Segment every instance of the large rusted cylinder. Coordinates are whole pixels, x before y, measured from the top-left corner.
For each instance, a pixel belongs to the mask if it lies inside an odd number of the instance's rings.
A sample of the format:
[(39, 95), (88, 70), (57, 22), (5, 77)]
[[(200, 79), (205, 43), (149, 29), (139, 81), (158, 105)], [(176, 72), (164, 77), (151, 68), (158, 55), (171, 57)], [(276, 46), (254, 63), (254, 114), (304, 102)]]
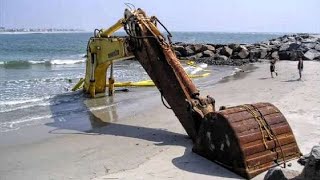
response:
[(204, 121), (200, 128), (198, 138), (193, 150), (197, 153), (224, 166), (229, 169), (242, 176), (249, 179), (274, 166), (282, 163), (287, 160), (299, 157), (301, 153), (297, 145), (295, 138), (287, 121), (281, 112), (273, 105), (269, 103), (257, 103), (255, 104), (242, 105), (228, 108), (214, 113), (213, 118)]
[(193, 98), (197, 95), (199, 95), (199, 91), (196, 87), (195, 85), (185, 71), (182, 66), (178, 59), (174, 53), (171, 48), (162, 48), (165, 56), (168, 62), (173, 69), (176, 74), (176, 75), (180, 80), (184, 87), (187, 89), (189, 96)]

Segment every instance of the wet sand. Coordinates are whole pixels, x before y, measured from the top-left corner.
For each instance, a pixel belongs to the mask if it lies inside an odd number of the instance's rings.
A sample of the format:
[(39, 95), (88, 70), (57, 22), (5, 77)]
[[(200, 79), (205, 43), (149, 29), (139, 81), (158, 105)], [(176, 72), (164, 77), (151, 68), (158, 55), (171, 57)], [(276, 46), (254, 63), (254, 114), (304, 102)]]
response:
[[(32, 126), (16, 131), (1, 134), (0, 143), (0, 179), (120, 179), (215, 179), (228, 178), (239, 179), (239, 176), (191, 152), (192, 143), (185, 133), (172, 111), (165, 108), (161, 103), (159, 93), (149, 89), (146, 96), (142, 90), (128, 94), (132, 97), (130, 102), (123, 103), (125, 93), (119, 93), (113, 101), (102, 98), (97, 101), (85, 100), (82, 106), (89, 107), (95, 106), (89, 103), (104, 103), (109, 107), (105, 109), (91, 109), (84, 114), (70, 115), (75, 121), (67, 124), (63, 123), (63, 119), (55, 119), (55, 122), (44, 127)], [(302, 153), (308, 153), (313, 145), (319, 143), (320, 129), (320, 62), (305, 62), (305, 70), (302, 81), (297, 81), (298, 75), (295, 62), (283, 61), (277, 64), (279, 76), (273, 79), (270, 78), (269, 65), (264, 63), (255, 65), (256, 69), (251, 68), (226, 79), (213, 87), (205, 87), (201, 90), (202, 95), (209, 94), (216, 98), (217, 107), (224, 105), (236, 105), (248, 103), (267, 101), (276, 105), (286, 117), (294, 132)], [(301, 169), (302, 167), (293, 162), (292, 169)], [(262, 179), (263, 174), (255, 178)]]

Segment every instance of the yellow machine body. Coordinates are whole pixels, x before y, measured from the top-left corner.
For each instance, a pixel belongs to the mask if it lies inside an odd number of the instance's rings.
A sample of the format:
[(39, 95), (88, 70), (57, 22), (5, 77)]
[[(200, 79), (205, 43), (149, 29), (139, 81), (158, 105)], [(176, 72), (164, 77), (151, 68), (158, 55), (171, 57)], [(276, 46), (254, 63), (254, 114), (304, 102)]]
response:
[[(84, 83), (84, 91), (90, 94), (91, 97), (95, 97), (98, 93), (105, 93), (107, 80), (106, 81), (107, 74), (107, 70), (113, 63), (115, 61), (123, 60), (135, 57), (130, 53), (127, 50), (126, 38), (116, 37), (107, 37), (105, 38), (91, 38), (89, 41), (87, 56), (86, 65), (86, 73)], [(111, 70), (108, 85), (109, 83), (109, 94), (113, 92), (113, 86), (114, 82), (113, 73), (112, 67)]]

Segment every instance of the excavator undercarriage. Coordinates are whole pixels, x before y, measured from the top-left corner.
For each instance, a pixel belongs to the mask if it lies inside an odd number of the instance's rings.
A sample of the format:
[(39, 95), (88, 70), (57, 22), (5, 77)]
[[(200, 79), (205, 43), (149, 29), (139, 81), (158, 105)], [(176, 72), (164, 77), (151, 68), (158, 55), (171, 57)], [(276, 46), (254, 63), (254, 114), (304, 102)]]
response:
[[(164, 37), (157, 27), (158, 23), (166, 29), (156, 17), (147, 17), (144, 11), (140, 9), (131, 11), (126, 9), (123, 18), (110, 28), (106, 30), (99, 30), (94, 37), (89, 40), (86, 76), (84, 80), (84, 91), (93, 97), (98, 93), (104, 93), (106, 88), (106, 70), (111, 65), (111, 71), (109, 81), (109, 95), (113, 95), (113, 86), (114, 80), (112, 74), (112, 64), (114, 60), (125, 59), (135, 57), (140, 63), (153, 81), (160, 92), (161, 96), (166, 100), (168, 108), (172, 109), (194, 144), (193, 151), (198, 154), (210, 160), (216, 162), (242, 176), (249, 179), (266, 170), (274, 166), (285, 163), (288, 160), (299, 157), (301, 154), (292, 131), (286, 119), (280, 111), (273, 105), (269, 103), (262, 103), (248, 104), (231, 107), (223, 107), (218, 111), (215, 110), (215, 100), (209, 96), (203, 97), (184, 70), (172, 49), (170, 38), (171, 34), (168, 31), (168, 37)], [(124, 37), (112, 37), (111, 34), (122, 26), (128, 36)]]

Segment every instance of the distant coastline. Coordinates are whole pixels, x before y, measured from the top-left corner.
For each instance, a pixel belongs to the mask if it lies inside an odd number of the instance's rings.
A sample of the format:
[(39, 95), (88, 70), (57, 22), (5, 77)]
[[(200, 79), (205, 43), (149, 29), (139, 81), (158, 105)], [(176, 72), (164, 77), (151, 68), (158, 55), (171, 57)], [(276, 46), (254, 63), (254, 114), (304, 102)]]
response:
[(58, 33), (75, 32), (85, 32), (85, 30), (80, 29), (76, 29), (70, 28), (72, 29), (61, 28), (63, 29), (57, 28), (10, 28), (0, 27), (0, 32), (1, 34), (5, 34), (10, 33), (8, 34), (15, 33), (19, 34), (22, 33)]
[(17, 34), (15, 35), (22, 34), (55, 34), (70, 33), (90, 33), (87, 31), (50, 31), (52, 32), (48, 31), (32, 32), (6, 32), (0, 31), (0, 35), (12, 35)]

